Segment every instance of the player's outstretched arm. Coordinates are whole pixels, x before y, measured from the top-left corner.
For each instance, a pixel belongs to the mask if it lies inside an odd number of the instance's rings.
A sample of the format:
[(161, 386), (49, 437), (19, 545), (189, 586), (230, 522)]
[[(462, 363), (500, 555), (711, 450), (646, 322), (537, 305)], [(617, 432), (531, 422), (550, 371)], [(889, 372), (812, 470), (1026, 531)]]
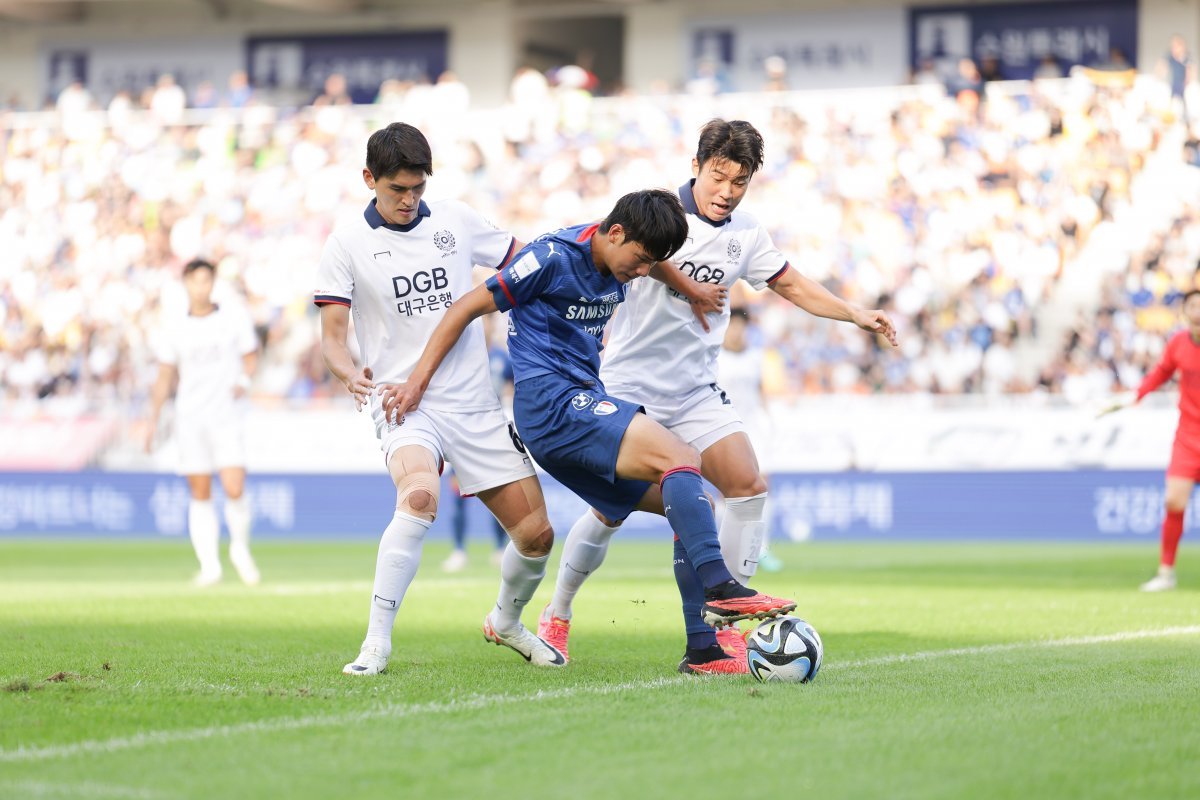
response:
[(706, 333), (711, 329), (706, 317), (707, 313), (720, 313), (724, 308), (729, 291), (724, 285), (698, 282), (686, 275), (671, 262), (658, 262), (649, 271), (649, 277), (665, 284), (688, 300), (695, 316)]
[(851, 304), (831, 293), (820, 284), (802, 275), (796, 269), (788, 269), (781, 278), (771, 285), (772, 290), (796, 306), (813, 315), (835, 320), (851, 322), (866, 331), (884, 336), (892, 346), (897, 346), (897, 336), (892, 320), (881, 310), (865, 310)]
[(371, 393), (375, 388), (371, 369), (367, 366), (357, 367), (347, 345), (350, 310), (347, 306), (332, 303), (321, 306), (321, 352), (324, 360), (331, 373), (341, 381), (353, 397), (359, 411), (366, 404)]
[(143, 445), (145, 452), (150, 453), (153, 448), (153, 444), (158, 426), (162, 408), (171, 392), (176, 377), (177, 369), (174, 365), (164, 363), (159, 365), (159, 369), (157, 377), (150, 394), (150, 408)]
[(431, 378), (471, 322), (482, 315), (499, 311), (491, 292), (485, 284), (481, 284), (453, 303), (443, 316), (430, 337), (419, 360), (405, 383), (387, 387), (384, 396), (385, 419), (398, 421), (409, 410), (416, 409)]

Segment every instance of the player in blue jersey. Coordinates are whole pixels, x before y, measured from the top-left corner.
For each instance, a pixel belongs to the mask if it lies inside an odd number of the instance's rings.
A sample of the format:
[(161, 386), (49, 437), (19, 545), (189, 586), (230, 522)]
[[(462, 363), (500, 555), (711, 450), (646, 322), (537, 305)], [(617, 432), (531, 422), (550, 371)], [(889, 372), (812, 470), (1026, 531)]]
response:
[(712, 625), (726, 625), (741, 619), (761, 618), (793, 610), (794, 602), (757, 593), (734, 580), (722, 559), (713, 511), (700, 479), (700, 453), (648, 417), (638, 404), (607, 394), (599, 375), (604, 326), (625, 297), (627, 284), (676, 252), (689, 234), (683, 208), (676, 194), (656, 189), (624, 195), (601, 223), (571, 227), (542, 236), (523, 249), (509, 265), (455, 303), (439, 323), (406, 383), (387, 388), (383, 407), (390, 420), (400, 420), (416, 408), (440, 364), (475, 317), (497, 311), (509, 311), (509, 348), (515, 375), (514, 416), (520, 436), (540, 465), (615, 525), (637, 509), (665, 515), (682, 543), (686, 568), (696, 572), (704, 594), (703, 618)]
[[(657, 281), (631, 285), (626, 302), (610, 327), (601, 376), (609, 391), (644, 406), (646, 414), (701, 453), (703, 474), (722, 494), (726, 509), (718, 536), (731, 574), (744, 585), (755, 575), (766, 532), (767, 483), (748, 433), (754, 421), (756, 387), (740, 393), (718, 373), (721, 346), (731, 315), (724, 309), (708, 325), (697, 319), (681, 294)], [(748, 121), (713, 119), (702, 128), (692, 166), (693, 179), (677, 190), (690, 227), (687, 241), (664, 267), (665, 273), (685, 272), (709, 284), (729, 288), (742, 279), (758, 290), (768, 289), (798, 308), (813, 315), (848, 322), (894, 346), (897, 334), (885, 311), (862, 309), (837, 297), (789, 263), (775, 245), (766, 227), (740, 207), (753, 177), (764, 163), (764, 139)], [(572, 601), (586, 579), (600, 566), (617, 527), (606, 523), (602, 513), (583, 512), (563, 542), (555, 594), (541, 615), (538, 635), (567, 657)], [(703, 597), (690, 570), (685, 569), (677, 543), (676, 575), (682, 597), (687, 645), (678, 669), (685, 673), (746, 673), (745, 641), (733, 625), (714, 632), (701, 617)]]

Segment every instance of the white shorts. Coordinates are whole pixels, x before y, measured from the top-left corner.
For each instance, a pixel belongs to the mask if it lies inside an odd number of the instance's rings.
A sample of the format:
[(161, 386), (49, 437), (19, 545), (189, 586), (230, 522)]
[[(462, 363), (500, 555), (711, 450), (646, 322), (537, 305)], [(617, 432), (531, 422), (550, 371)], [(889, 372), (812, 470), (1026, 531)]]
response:
[(209, 475), (224, 468), (245, 467), (245, 418), (243, 414), (235, 413), (215, 418), (175, 418), (175, 436), (178, 449), (178, 474), (183, 475)]
[(435, 454), (440, 462), (450, 462), (458, 478), (461, 494), (470, 495), (535, 475), (534, 467), (512, 424), (498, 405), (492, 410), (466, 412), (450, 412), (421, 408), (407, 413), (399, 425), (379, 426), (382, 413), (380, 405), (373, 408), (386, 464), (399, 447), (416, 444), (424, 446)]
[(621, 386), (606, 386), (606, 390), (615, 397), (624, 397), (642, 404), (648, 416), (666, 428), (701, 453), (709, 447), (727, 436), (744, 431), (746, 427), (742, 419), (719, 386), (714, 384), (696, 389), (673, 404), (647, 403), (637, 397), (636, 392), (623, 392)]

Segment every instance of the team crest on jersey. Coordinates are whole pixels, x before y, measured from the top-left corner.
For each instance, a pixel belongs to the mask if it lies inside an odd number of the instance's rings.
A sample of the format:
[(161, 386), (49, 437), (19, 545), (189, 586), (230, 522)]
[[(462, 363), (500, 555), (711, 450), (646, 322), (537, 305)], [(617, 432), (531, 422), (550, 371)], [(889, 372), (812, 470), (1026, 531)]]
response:
[(589, 407), (594, 402), (594, 398), (587, 394), (581, 392), (574, 396), (571, 401), (572, 406), (577, 410), (583, 410)]
[(618, 410), (616, 405), (608, 400), (599, 402), (593, 410), (593, 414), (601, 416), (610, 415)]
[(456, 242), (454, 237), (451, 232), (447, 230), (443, 230), (436, 233), (433, 238), (434, 243), (437, 248), (445, 253), (449, 253), (454, 250)]
[(727, 253), (728, 259), (731, 263), (735, 263), (740, 260), (742, 252), (742, 247), (740, 243), (737, 239), (730, 239), (727, 248)]

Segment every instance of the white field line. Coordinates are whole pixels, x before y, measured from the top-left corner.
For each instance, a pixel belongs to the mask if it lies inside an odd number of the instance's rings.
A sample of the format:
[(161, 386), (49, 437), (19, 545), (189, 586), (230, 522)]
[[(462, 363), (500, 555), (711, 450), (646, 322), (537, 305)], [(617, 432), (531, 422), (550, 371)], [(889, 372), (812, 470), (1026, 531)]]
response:
[[(576, 697), (601, 696), (697, 683), (696, 678), (662, 677), (649, 680), (597, 686), (565, 687), (518, 695), (473, 695), (458, 699), (410, 704), (389, 704), (363, 711), (290, 718), (277, 718), (198, 728), (141, 732), (131, 736), (82, 741), (68, 744), (0, 750), (0, 763), (25, 763), (92, 754), (102, 754), (167, 744), (225, 738), (234, 735), (299, 730), (311, 728), (351, 725), (377, 718), (417, 717)], [(859, 669), (905, 662), (1013, 651), (1079, 646), (1152, 638), (1200, 635), (1200, 625), (1120, 632), (1111, 634), (995, 644), (893, 655), (827, 664), (825, 670)]]
[(1047, 640), (1003, 643), (911, 653), (892, 654), (859, 660), (828, 663), (823, 669), (852, 669), (959, 656), (979, 655), (1020, 650), (1080, 646), (1153, 638), (1196, 635), (1200, 633), (1200, 625), (1148, 629), (1108, 634)]
[(30, 781), (0, 781), (0, 790), (20, 791), (21, 795), (4, 795), (15, 797), (51, 797), (76, 799), (81, 798), (94, 798), (98, 800), (165, 800), (169, 795), (139, 788), (96, 782), (49, 782), (28, 780)]

